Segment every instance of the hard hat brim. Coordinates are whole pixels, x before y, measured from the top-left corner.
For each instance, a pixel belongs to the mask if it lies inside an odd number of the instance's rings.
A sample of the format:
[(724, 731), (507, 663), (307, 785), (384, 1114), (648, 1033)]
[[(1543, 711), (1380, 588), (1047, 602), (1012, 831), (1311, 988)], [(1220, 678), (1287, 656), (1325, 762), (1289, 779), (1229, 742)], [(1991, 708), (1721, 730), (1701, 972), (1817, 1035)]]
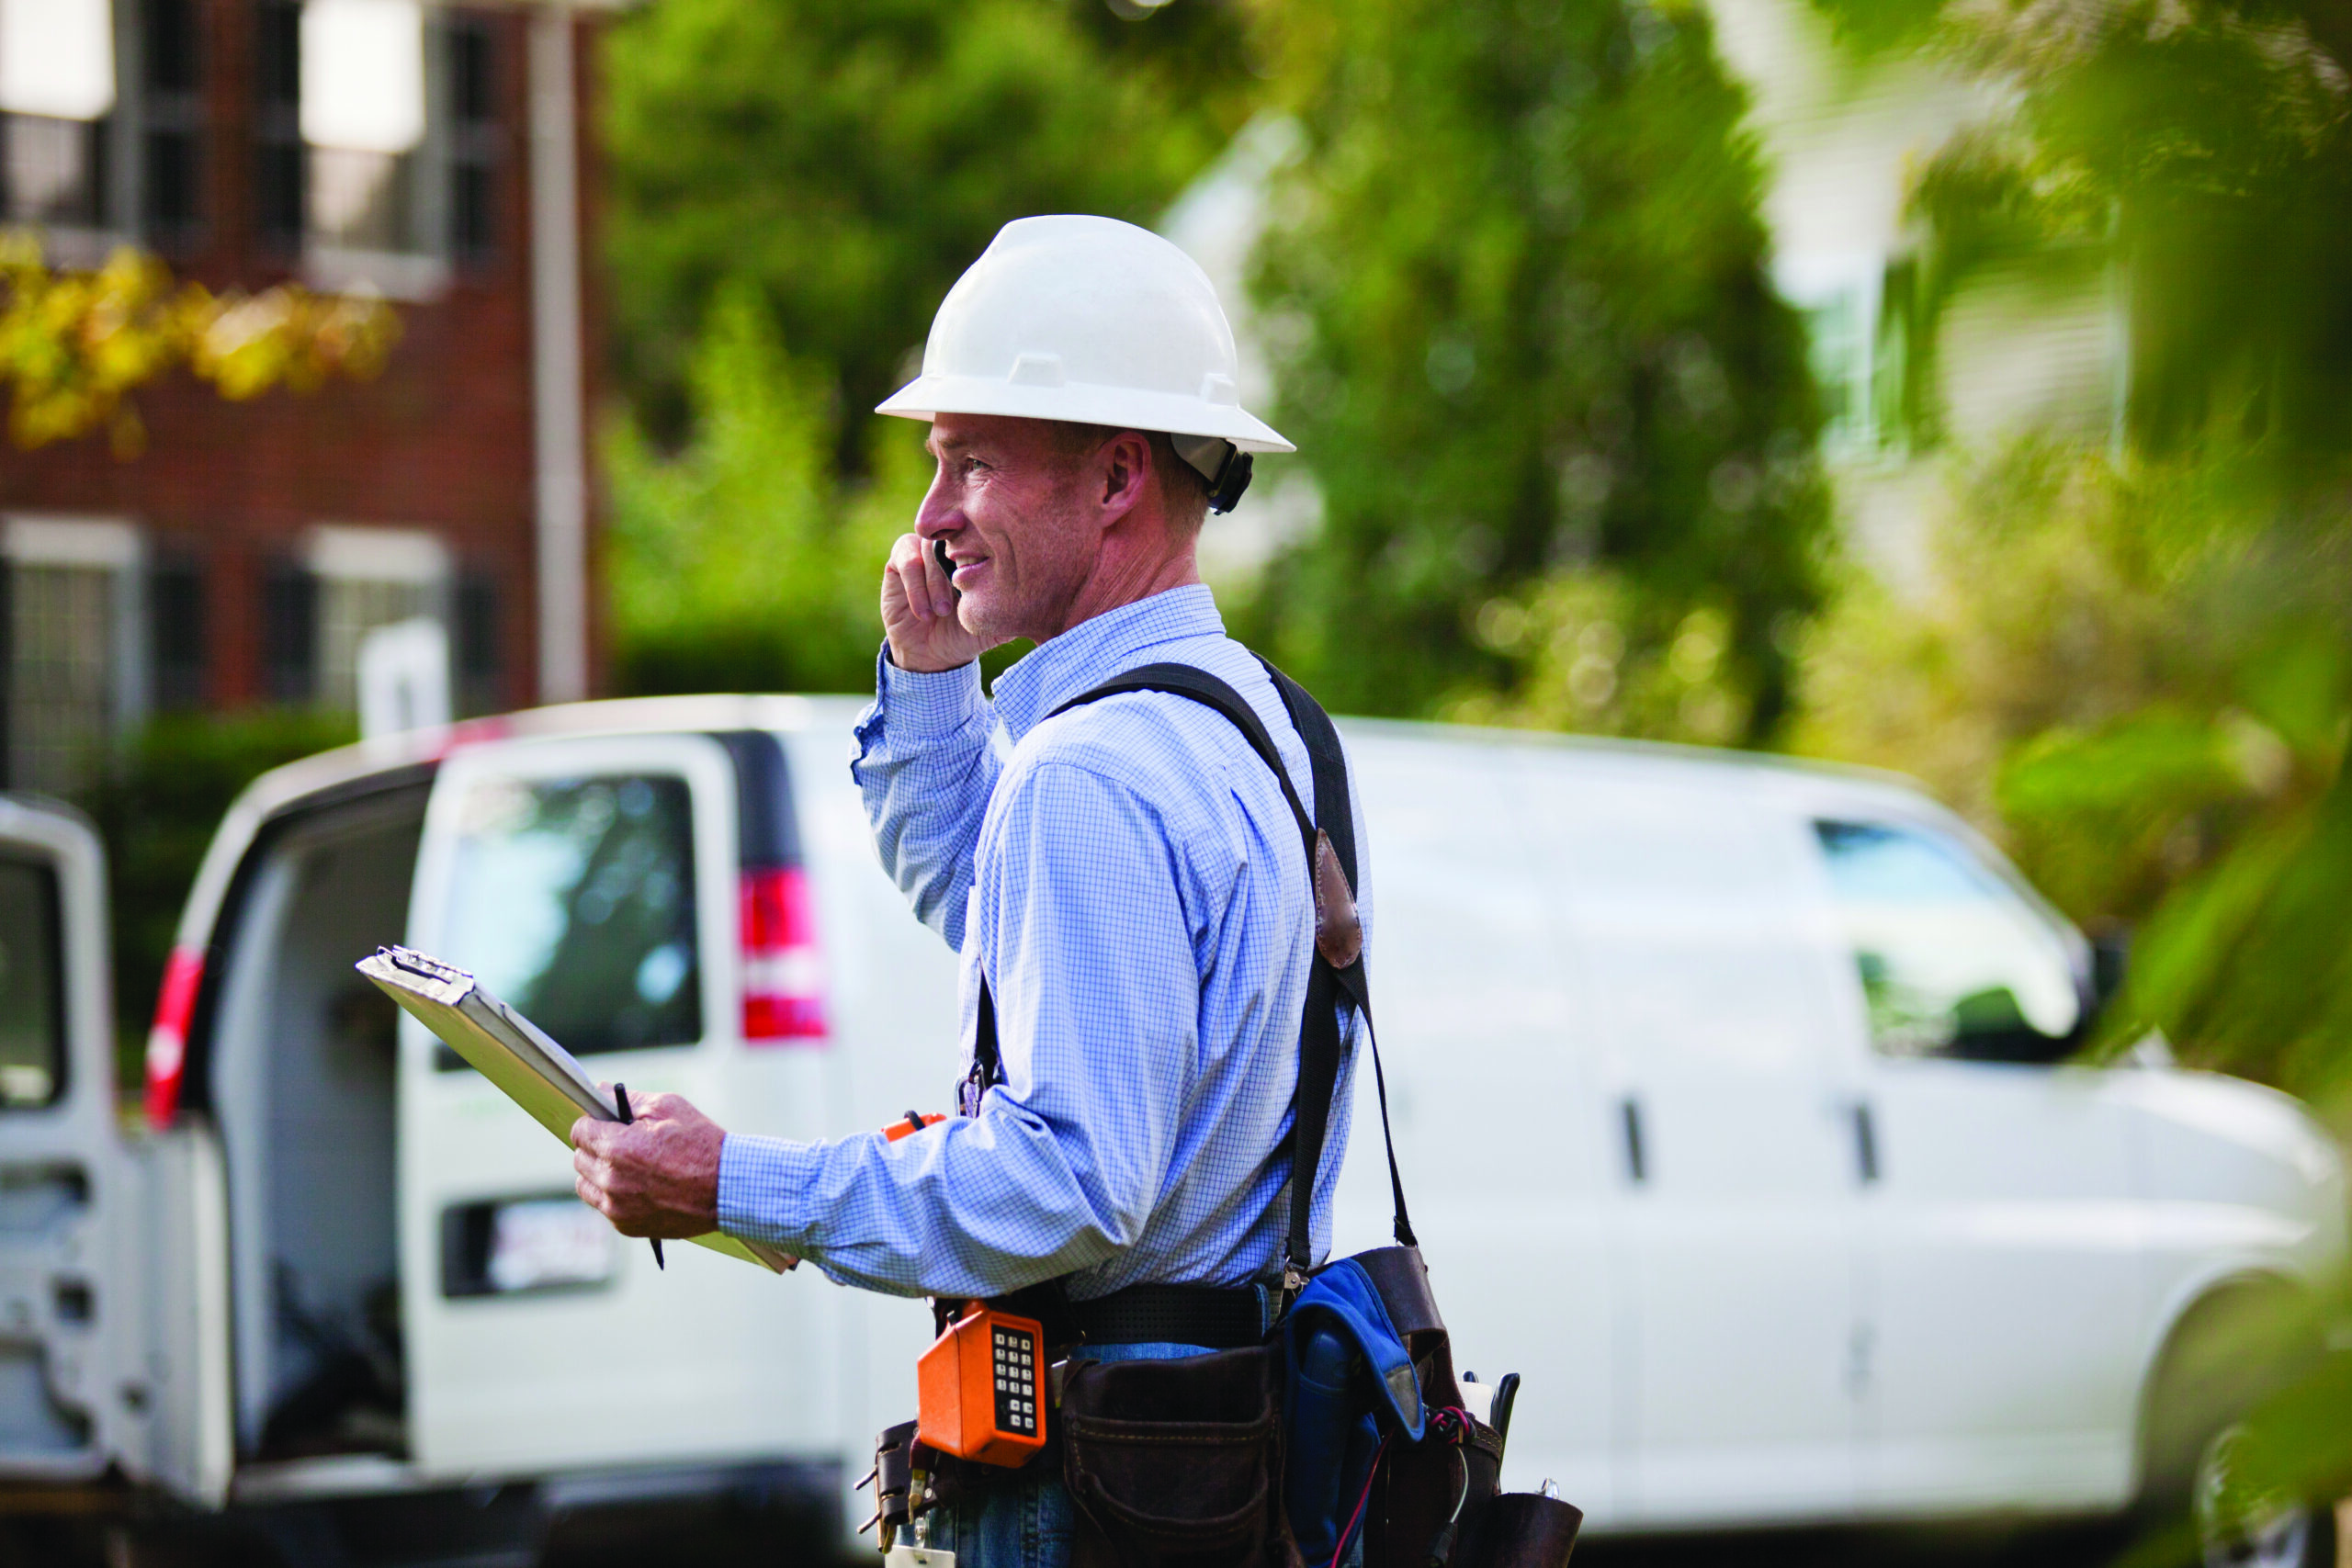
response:
[(940, 412), (1065, 421), (1157, 433), (1220, 437), (1245, 453), (1294, 453), (1295, 446), (1240, 407), (1181, 394), (1074, 383), (1055, 387), (1016, 384), (1001, 378), (925, 375), (920, 377), (876, 406), (876, 413), (928, 421)]

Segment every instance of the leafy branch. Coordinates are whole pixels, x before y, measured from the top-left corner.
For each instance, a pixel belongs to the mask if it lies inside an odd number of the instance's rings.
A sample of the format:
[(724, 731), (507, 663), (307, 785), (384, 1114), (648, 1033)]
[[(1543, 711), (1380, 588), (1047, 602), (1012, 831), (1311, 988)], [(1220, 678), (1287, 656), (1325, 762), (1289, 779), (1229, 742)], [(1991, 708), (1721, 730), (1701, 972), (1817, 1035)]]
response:
[(217, 294), (198, 283), (175, 281), (164, 263), (149, 254), (124, 246), (96, 272), (53, 271), (43, 259), (38, 237), (22, 231), (0, 236), (0, 379), (9, 389), (8, 434), (19, 447), (32, 448), (104, 430), (117, 457), (132, 457), (144, 448), (145, 431), (130, 394), (175, 369), (187, 369), (232, 400), (247, 400), (277, 385), (306, 394), (337, 376), (364, 380), (380, 372), (401, 329), (398, 314), (378, 297), (322, 295), (286, 283), (250, 295), (235, 289)]

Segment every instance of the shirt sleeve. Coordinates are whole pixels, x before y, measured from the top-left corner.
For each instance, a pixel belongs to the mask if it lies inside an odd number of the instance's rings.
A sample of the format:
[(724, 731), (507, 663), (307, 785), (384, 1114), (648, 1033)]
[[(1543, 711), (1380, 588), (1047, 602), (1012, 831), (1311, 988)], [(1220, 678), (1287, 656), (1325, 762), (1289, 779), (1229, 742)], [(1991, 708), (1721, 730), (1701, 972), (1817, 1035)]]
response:
[(875, 1133), (816, 1145), (729, 1134), (722, 1151), (718, 1209), (723, 1230), (793, 1249), (840, 1282), (899, 1294), (993, 1295), (1100, 1263), (1137, 1238), (1165, 1184), (1182, 1113), (1195, 1083), (1200, 988), (1190, 912), (1202, 897), (1153, 809), (1126, 787), (1078, 767), (1046, 762), (1021, 776), (1001, 810), (1001, 864), (1020, 870), (983, 880), (974, 914), (995, 1000), (1005, 1080), (988, 1094), (977, 1118), (955, 1117), (892, 1144)]
[(890, 661), (886, 645), (877, 659), (876, 697), (854, 727), (851, 773), (859, 788), (881, 864), (909, 899), (920, 921), (960, 951), (977, 838), (1001, 764), (991, 741), (994, 716), (983, 694), (978, 661), (935, 674), (900, 670)]

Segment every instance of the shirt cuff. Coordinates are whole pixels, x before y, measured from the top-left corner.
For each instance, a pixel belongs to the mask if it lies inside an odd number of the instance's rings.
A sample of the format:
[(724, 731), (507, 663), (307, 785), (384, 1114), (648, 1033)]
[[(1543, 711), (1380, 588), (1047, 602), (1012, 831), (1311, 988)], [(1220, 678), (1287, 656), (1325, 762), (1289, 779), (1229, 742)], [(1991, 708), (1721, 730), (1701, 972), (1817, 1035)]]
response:
[(986, 708), (978, 660), (935, 673), (912, 671), (897, 667), (889, 658), (887, 641), (877, 661), (877, 708), (886, 711), (892, 729), (906, 735), (949, 734), (977, 720)]
[(723, 1140), (718, 1186), (718, 1212), (720, 1230), (741, 1239), (791, 1246), (803, 1242), (809, 1221), (805, 1198), (818, 1168), (818, 1146), (777, 1138), (729, 1134)]

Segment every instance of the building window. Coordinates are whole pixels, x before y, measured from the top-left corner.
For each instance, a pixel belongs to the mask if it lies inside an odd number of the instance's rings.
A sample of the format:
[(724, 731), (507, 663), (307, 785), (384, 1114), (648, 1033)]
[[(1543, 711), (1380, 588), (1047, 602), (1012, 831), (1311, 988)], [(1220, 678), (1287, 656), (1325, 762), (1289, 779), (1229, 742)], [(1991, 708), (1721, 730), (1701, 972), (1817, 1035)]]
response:
[(311, 286), (327, 289), (372, 288), (394, 299), (428, 299), (446, 286), (452, 264), (478, 265), (494, 250), (503, 141), (498, 111), (498, 19), (426, 6), (423, 0), (258, 0), (255, 80), (260, 221), (266, 243), (299, 264)]
[(506, 705), (503, 679), (499, 592), (496, 580), (486, 572), (468, 571), (458, 580), (456, 606), (456, 713), (465, 717), (500, 711)]
[(197, 0), (141, 0), (138, 39), (141, 91), (138, 107), (141, 173), (140, 205), (141, 230), (150, 243), (167, 252), (185, 251), (201, 236), (204, 116), (201, 31)]
[(203, 573), (199, 560), (189, 554), (159, 554), (151, 564), (148, 579), (148, 602), (153, 663), (152, 701), (158, 709), (177, 711), (201, 707), (206, 696), (208, 668)]
[(357, 708), (357, 665), (361, 642), (370, 630), (422, 617), (448, 627), (451, 570), (448, 552), (435, 536), (416, 530), (333, 525), (312, 529), (304, 554), (309, 577), (315, 582), (316, 674), (311, 700), (341, 711)]
[(300, 128), (309, 153), (306, 192), (309, 239), (317, 246), (381, 254), (420, 250), (413, 169), (425, 135), (424, 22), (420, 0), (307, 0), (300, 22)]
[(305, 159), (300, 113), (301, 95), (300, 44), (302, 8), (298, 0), (262, 0), (256, 8), (254, 134), (257, 162), (255, 197), (260, 237), (267, 246), (289, 254), (300, 254), (305, 234)]
[(316, 581), (299, 561), (282, 559), (271, 562), (265, 571), (262, 596), (262, 652), (265, 693), (271, 700), (283, 703), (308, 703), (316, 686)]
[(144, 553), (138, 530), (119, 521), (10, 517), (0, 538), (7, 576), (6, 754), (8, 787), (73, 796), (95, 781), (116, 739), (144, 716), (148, 705), (145, 607), (140, 601)]
[(1870, 443), (1872, 410), (1871, 392), (1871, 358), (1869, 304), (1860, 289), (1845, 287), (1803, 309), (1808, 333), (1811, 367), (1822, 404), (1824, 444), (1834, 451), (1853, 451)]
[(107, 215), (106, 118), (115, 107), (116, 85), (110, 0), (0, 0), (0, 209), (7, 220), (91, 231), (104, 226)]
[(503, 152), (498, 111), (493, 31), (489, 18), (458, 14), (445, 19), (443, 51), (449, 123), (449, 247), (453, 259), (462, 265), (480, 265), (496, 254), (497, 172)]

